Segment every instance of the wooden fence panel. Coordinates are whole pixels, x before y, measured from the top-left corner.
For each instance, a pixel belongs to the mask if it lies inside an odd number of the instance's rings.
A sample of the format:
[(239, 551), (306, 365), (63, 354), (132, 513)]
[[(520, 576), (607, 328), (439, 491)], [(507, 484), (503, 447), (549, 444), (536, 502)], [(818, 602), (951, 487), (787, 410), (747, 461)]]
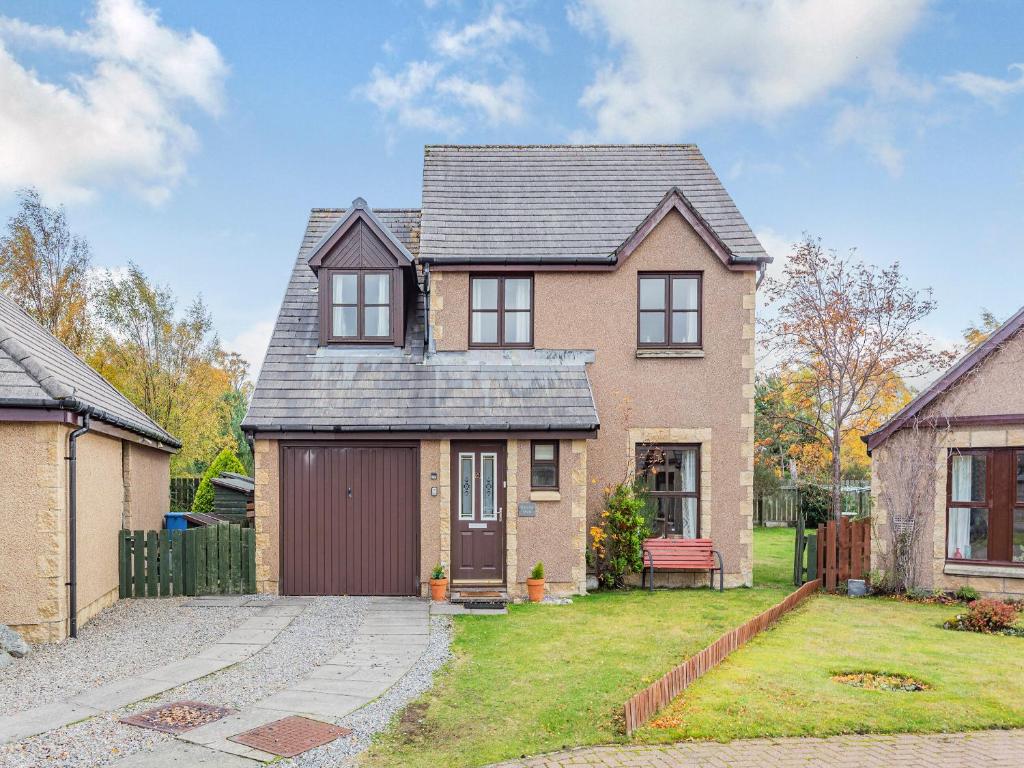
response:
[(629, 699), (624, 705), (625, 727), (627, 735), (631, 735), (660, 709), (671, 701), (690, 685), (757, 634), (773, 624), (782, 616), (820, 588), (822, 581), (816, 580), (807, 583), (786, 597), (783, 601), (727, 633), (682, 664), (671, 670), (647, 688)]
[(222, 524), (181, 531), (118, 531), (118, 547), (119, 595), (123, 597), (165, 597), (174, 595), (221, 594), (255, 594), (255, 531), (235, 525)]
[(844, 519), (837, 524), (834, 520), (818, 527), (818, 564), (819, 574), (827, 591), (835, 592), (839, 584), (850, 579), (865, 579), (870, 571), (871, 546), (870, 519), (866, 519), (851, 521)]

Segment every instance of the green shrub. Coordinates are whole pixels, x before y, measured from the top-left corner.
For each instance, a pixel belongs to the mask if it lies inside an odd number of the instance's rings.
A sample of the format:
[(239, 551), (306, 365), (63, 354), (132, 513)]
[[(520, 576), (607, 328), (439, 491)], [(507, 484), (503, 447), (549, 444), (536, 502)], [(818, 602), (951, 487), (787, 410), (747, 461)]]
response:
[(800, 509), (804, 517), (806, 527), (812, 528), (825, 523), (832, 519), (831, 510), (831, 492), (830, 488), (808, 483), (799, 486), (799, 497)]
[(965, 585), (957, 589), (955, 593), (956, 598), (961, 601), (971, 603), (979, 598), (979, 594), (975, 588)]
[(446, 579), (446, 574), (445, 569), (443, 564), (439, 563), (433, 567), (431, 574), (431, 579), (437, 580)]
[(530, 579), (537, 580), (544, 579), (544, 566), (542, 562), (538, 561), (533, 567), (530, 574)]
[(599, 579), (606, 588), (624, 588), (627, 573), (639, 573), (643, 566), (643, 542), (650, 534), (646, 517), (647, 501), (646, 488), (639, 477), (605, 489), (605, 509), (601, 515), (600, 524), (591, 528), (592, 549), (598, 564)]
[(217, 477), (223, 472), (229, 472), (244, 474), (245, 470), (237, 456), (228, 448), (224, 448), (213, 461), (205, 471), (195, 494), (192, 509), (192, 513), (199, 513), (212, 514), (214, 510), (214, 492), (211, 480)]

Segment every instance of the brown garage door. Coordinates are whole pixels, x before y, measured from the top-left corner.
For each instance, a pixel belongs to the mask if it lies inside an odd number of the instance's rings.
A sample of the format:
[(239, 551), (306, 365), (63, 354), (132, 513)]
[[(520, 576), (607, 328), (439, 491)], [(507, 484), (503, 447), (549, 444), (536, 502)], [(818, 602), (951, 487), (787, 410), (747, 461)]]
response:
[(285, 445), (282, 450), (281, 592), (292, 595), (410, 595), (418, 593), (418, 531), (419, 527), (418, 448), (414, 446), (301, 445)]

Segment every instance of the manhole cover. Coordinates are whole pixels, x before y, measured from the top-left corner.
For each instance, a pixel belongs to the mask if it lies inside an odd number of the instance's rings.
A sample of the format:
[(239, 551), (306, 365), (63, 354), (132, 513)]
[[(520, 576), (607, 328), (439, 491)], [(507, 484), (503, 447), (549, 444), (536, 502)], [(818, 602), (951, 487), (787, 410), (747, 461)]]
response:
[(229, 740), (266, 752), (284, 757), (292, 757), (352, 733), (349, 729), (299, 716), (291, 716), (231, 737)]
[(154, 708), (126, 718), (122, 718), (119, 722), (173, 734), (182, 733), (218, 720), (237, 711), (232, 709), (214, 706), (194, 701), (180, 701)]
[(905, 675), (882, 673), (859, 672), (833, 675), (832, 680), (839, 683), (868, 690), (900, 692), (914, 692), (926, 690), (930, 687), (925, 683)]

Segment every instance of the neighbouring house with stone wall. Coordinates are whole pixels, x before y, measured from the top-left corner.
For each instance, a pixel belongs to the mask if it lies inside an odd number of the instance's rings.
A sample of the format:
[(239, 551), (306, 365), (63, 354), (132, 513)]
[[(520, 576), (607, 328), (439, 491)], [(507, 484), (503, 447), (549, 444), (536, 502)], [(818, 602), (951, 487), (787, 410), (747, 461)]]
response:
[(1024, 388), (1021, 384), (1024, 358), (1024, 307), (976, 348), (966, 355), (877, 431), (865, 437), (872, 459), (873, 520), (875, 528), (873, 566), (881, 568), (892, 548), (890, 532), (901, 523), (899, 514), (888, 508), (912, 482), (900, 468), (919, 463), (924, 486), (919, 512), (922, 533), (917, 542), (918, 587), (952, 590), (966, 584), (985, 594), (1012, 596), (1024, 595)]
[[(518, 597), (533, 564), (544, 561), (548, 591), (556, 595), (585, 592), (588, 529), (602, 514), (604, 489), (639, 471), (648, 485), (657, 535), (712, 539), (723, 557), (726, 585), (749, 585), (752, 580), (752, 522), (755, 289), (768, 257), (698, 149), (692, 145), (599, 146), (429, 146), (424, 155), (422, 206), (416, 209), (372, 208), (358, 197), (349, 208), (313, 209), (243, 428), (254, 441), (258, 582), (261, 591), (291, 594), (424, 594), (432, 566), (445, 564), (455, 588), (491, 589)], [(676, 584), (706, 584), (707, 574), (680, 574)]]
[(117, 531), (123, 527), (158, 529), (168, 508), (170, 455), (181, 445), (23, 311), (8, 297), (0, 292), (0, 525), (0, 624), (10, 625), (31, 642), (53, 642), (67, 637), (70, 623), (70, 539), (69, 436), (88, 420), (89, 430), (77, 438), (76, 546), (77, 550), (77, 622), (80, 626), (118, 599)]

